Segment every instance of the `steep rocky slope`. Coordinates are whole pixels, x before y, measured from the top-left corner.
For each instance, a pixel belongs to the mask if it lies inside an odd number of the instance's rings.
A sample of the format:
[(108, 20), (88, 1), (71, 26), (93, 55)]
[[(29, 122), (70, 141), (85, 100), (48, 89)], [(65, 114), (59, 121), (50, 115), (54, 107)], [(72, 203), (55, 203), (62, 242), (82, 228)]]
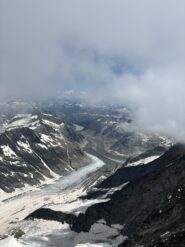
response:
[[(122, 168), (122, 170), (114, 174), (112, 180), (108, 179), (113, 187), (113, 181), (119, 180), (119, 184), (124, 183), (127, 179), (127, 185), (110, 196), (110, 201), (92, 206), (93, 207), (88, 208), (85, 214), (80, 214), (74, 221), (72, 225), (72, 229), (78, 232), (83, 231), (89, 231), (92, 225), (97, 221), (101, 219), (104, 219), (108, 225), (117, 224), (124, 225), (122, 232), (123, 236), (128, 236), (128, 240), (121, 246), (183, 246), (184, 240), (185, 218), (185, 202), (184, 198), (185, 194), (185, 145), (176, 145), (167, 152), (160, 158), (145, 166), (137, 167), (132, 167)], [(107, 186), (108, 182), (105, 185)]]
[(60, 175), (63, 175), (79, 167), (88, 163), (89, 159), (81, 149), (80, 146), (83, 140), (82, 135), (76, 133), (73, 127), (64, 123), (50, 115), (39, 114), (35, 115), (26, 114), (28, 115), (18, 115), (11, 120), (6, 126), (3, 132), (0, 136), (0, 188), (6, 192), (12, 192), (16, 188), (20, 188), (26, 185), (33, 185), (38, 184), (48, 179), (56, 178)]
[[(129, 167), (123, 167), (110, 177), (100, 184), (100, 188), (105, 189), (115, 187), (122, 185), (117, 191), (113, 191), (112, 195), (108, 195), (109, 200), (105, 202), (96, 204), (88, 208), (85, 213), (81, 213), (77, 216), (60, 212), (51, 211), (47, 209), (40, 209), (32, 213), (28, 218), (51, 219), (68, 223), (73, 231), (79, 232), (91, 232), (95, 224), (101, 221), (109, 227), (117, 226), (121, 229), (120, 236), (124, 237), (124, 241), (118, 246), (123, 247), (157, 247), (161, 246), (172, 247), (180, 247), (184, 246), (185, 234), (185, 184), (185, 145), (178, 144), (173, 147), (162, 156), (154, 161), (145, 165), (141, 165)], [(58, 220), (54, 215), (59, 215)], [(98, 233), (100, 237), (102, 233)]]

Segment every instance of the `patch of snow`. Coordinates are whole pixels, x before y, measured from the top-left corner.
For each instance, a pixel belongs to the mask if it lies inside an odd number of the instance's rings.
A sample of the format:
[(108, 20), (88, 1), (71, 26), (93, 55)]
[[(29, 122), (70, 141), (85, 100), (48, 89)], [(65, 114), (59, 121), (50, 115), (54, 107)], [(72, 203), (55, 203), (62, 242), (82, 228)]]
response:
[(37, 145), (44, 149), (48, 149), (46, 145), (39, 143)]
[(26, 245), (24, 245), (12, 236), (10, 236), (2, 240), (0, 240), (0, 247), (22, 247)]
[(110, 119), (109, 124), (113, 124), (111, 125), (118, 123), (115, 121), (111, 120)]
[(109, 244), (101, 243), (92, 244), (90, 243), (86, 243), (84, 244), (78, 244), (74, 247), (110, 247), (110, 245)]
[(71, 165), (68, 165), (68, 167), (70, 171), (74, 171), (74, 167), (73, 169)]
[(170, 201), (172, 199), (172, 195), (169, 195), (168, 198)]
[(5, 156), (12, 157), (14, 158), (18, 156), (16, 154), (9, 146), (3, 145), (1, 147)]
[(44, 119), (43, 118), (42, 122), (47, 125), (57, 130), (60, 128), (60, 125), (55, 123), (55, 122)]
[(127, 157), (127, 155), (119, 152), (115, 150), (113, 150), (114, 153), (119, 156)]
[(55, 205), (57, 204), (50, 205), (46, 205), (47, 207), (53, 210), (60, 211), (67, 213), (72, 213), (76, 215), (79, 215), (81, 213), (85, 213), (88, 207), (92, 206), (92, 205), (104, 202), (109, 201), (109, 199), (99, 199), (83, 200), (79, 200), (81, 199), (68, 203), (66, 203)]
[(129, 180), (128, 182), (126, 182), (123, 184), (117, 187), (114, 187), (110, 189), (108, 189), (107, 193), (102, 197), (106, 198), (109, 194), (110, 195), (116, 192), (117, 191), (121, 190), (122, 189), (129, 184)]
[(52, 143), (53, 141), (53, 140), (50, 136), (43, 134), (41, 134), (41, 138), (42, 142), (47, 143)]
[(168, 232), (166, 232), (160, 236), (162, 238), (170, 234), (169, 230)]
[[(12, 165), (17, 165), (21, 162), (17, 160), (18, 161), (10, 161), (9, 163)], [(27, 166), (24, 164), (22, 164), (22, 166)]]
[(42, 113), (43, 115), (52, 117), (54, 115), (46, 113)]
[(57, 140), (56, 139), (59, 139), (59, 140), (64, 139), (62, 135), (58, 135), (58, 134), (54, 137), (57, 138), (55, 139), (51, 137), (51, 136), (45, 134), (41, 134), (41, 141), (47, 145), (49, 145), (53, 147), (59, 147), (57, 146), (63, 147), (59, 141)]
[(51, 169), (44, 161), (35, 151), (34, 153), (40, 160), (44, 166), (44, 167), (48, 169), (50, 173), (53, 178), (58, 179), (60, 176), (51, 170)]
[(26, 140), (26, 143), (21, 141), (17, 141), (17, 143), (22, 149), (28, 151), (26, 152), (32, 153), (33, 152), (30, 146), (30, 145)]
[(119, 224), (112, 224), (111, 227), (114, 228), (118, 230), (122, 230), (123, 228), (123, 226)]
[(160, 136), (158, 136), (162, 144), (168, 147), (172, 146), (173, 142), (173, 140), (163, 136), (158, 135)]
[(40, 125), (40, 121), (38, 120), (36, 121), (35, 121), (31, 123), (29, 124), (31, 125), (26, 126), (33, 130), (39, 127)]
[(121, 231), (122, 227), (116, 229), (107, 225), (103, 222), (98, 221), (92, 226), (89, 232), (84, 232), (78, 233), (71, 231), (68, 224), (62, 224), (57, 222), (40, 220), (36, 220), (32, 221), (26, 221), (22, 222), (22, 228), (26, 234), (21, 239), (29, 246), (36, 246), (40, 247), (45, 246), (43, 247), (49, 246), (48, 247), (52, 245), (58, 247), (88, 247), (117, 247), (127, 239), (127, 237), (122, 236)]
[(30, 114), (21, 114), (23, 115), (18, 115), (13, 118), (10, 123), (6, 126), (6, 130), (10, 130), (15, 128), (26, 127), (35, 127), (39, 122), (40, 121), (35, 121), (39, 118), (35, 115), (33, 116)]
[(152, 156), (142, 159), (139, 160), (135, 162), (129, 163), (125, 166), (128, 167), (140, 165), (144, 165), (149, 163), (155, 160), (161, 156), (159, 156), (155, 155), (157, 156)]
[(73, 124), (75, 128), (75, 130), (80, 132), (81, 131), (85, 128), (84, 127), (80, 125), (74, 124)]

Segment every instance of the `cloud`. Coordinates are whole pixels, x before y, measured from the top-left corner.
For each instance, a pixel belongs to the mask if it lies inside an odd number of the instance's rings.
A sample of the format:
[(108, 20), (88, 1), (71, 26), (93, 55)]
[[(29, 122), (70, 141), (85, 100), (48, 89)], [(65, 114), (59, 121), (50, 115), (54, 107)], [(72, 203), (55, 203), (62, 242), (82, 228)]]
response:
[(130, 105), (135, 109), (138, 125), (151, 130), (157, 130), (175, 135), (179, 139), (185, 139), (184, 128), (185, 119), (184, 115), (185, 67), (185, 33), (184, 29), (185, 17), (185, 0), (139, 0), (95, 0), (91, 1), (87, 0), (27, 0), (1, 0), (0, 5), (0, 31), (1, 35), (0, 46), (0, 96), (5, 98), (9, 95), (34, 96), (40, 97), (54, 94), (58, 91), (66, 90), (87, 91), (89, 100), (99, 102), (103, 101), (114, 102), (122, 102)]
[[(185, 72), (183, 63), (177, 66), (171, 66), (161, 69), (154, 70), (152, 69), (148, 70), (147, 72), (140, 76), (136, 77), (131, 74), (124, 75), (124, 78), (121, 78), (115, 82), (115, 92), (113, 93), (120, 102), (125, 102), (125, 104), (128, 104), (134, 109), (137, 126), (142, 129), (146, 131), (163, 133), (171, 136), (178, 139), (180, 141), (185, 141), (185, 106), (184, 108), (185, 102), (184, 96), (185, 94)], [(126, 80), (126, 83), (121, 83)]]

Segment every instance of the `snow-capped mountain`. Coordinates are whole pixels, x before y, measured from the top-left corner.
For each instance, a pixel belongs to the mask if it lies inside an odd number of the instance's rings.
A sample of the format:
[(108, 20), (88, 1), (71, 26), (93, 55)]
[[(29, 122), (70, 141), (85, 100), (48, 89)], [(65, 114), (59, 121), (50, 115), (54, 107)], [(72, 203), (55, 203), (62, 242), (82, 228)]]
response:
[(34, 115), (28, 114), (24, 115), (17, 115), (4, 126), (4, 130), (0, 137), (0, 188), (6, 192), (12, 192), (16, 188), (20, 188), (26, 185), (34, 185), (39, 184), (50, 179), (55, 179), (72, 171), (82, 165), (87, 164), (89, 159), (81, 149), (80, 146), (83, 140), (82, 135), (76, 133), (73, 127), (64, 123), (50, 115), (42, 114)]
[[(156, 134), (143, 133), (135, 129), (131, 112), (125, 108), (109, 106), (96, 107), (73, 103), (66, 103), (61, 106), (57, 103), (51, 106), (40, 107), (30, 110), (31, 114), (19, 114), (12, 119), (3, 123), (0, 139), (0, 175), (1, 181), (0, 185), (3, 193), (8, 192), (14, 193), (8, 200), (1, 201), (1, 209), (0, 220), (2, 224), (0, 231), (3, 239), (6, 233), (20, 239), (16, 241), (13, 237), (2, 240), (2, 244), (17, 244), (44, 247), (53, 245), (57, 247), (61, 245), (65, 247), (92, 247), (96, 246), (117, 247), (121, 245), (136, 246), (138, 241), (135, 237), (136, 232), (144, 231), (140, 225), (145, 218), (151, 213), (150, 209), (157, 206), (151, 197), (158, 201), (163, 198), (156, 193), (162, 193), (161, 180), (163, 171), (171, 169), (171, 162), (175, 165), (182, 150), (178, 148), (173, 151), (166, 152), (173, 144), (172, 139)], [(154, 194), (152, 194), (152, 185), (159, 184)], [(23, 188), (22, 192), (18, 195), (12, 191)], [(11, 211), (11, 217), (6, 213)], [(38, 113), (43, 110), (46, 114)], [(43, 185), (35, 189), (36, 185)], [(141, 227), (136, 229), (135, 224)], [(173, 190), (170, 182), (169, 188)], [(166, 234), (162, 229), (161, 234)], [(30, 189), (28, 193), (26, 187)], [(140, 207), (136, 206), (138, 202)]]

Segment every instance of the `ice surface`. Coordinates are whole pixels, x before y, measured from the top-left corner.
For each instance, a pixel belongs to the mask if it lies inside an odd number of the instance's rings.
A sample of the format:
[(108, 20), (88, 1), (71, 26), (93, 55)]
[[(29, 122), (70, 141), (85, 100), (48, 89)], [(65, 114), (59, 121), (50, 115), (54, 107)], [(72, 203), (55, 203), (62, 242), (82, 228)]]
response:
[(10, 236), (10, 237), (4, 239), (0, 241), (0, 247), (23, 247), (26, 246), (20, 243), (22, 242), (20, 242), (16, 239), (14, 237)]

